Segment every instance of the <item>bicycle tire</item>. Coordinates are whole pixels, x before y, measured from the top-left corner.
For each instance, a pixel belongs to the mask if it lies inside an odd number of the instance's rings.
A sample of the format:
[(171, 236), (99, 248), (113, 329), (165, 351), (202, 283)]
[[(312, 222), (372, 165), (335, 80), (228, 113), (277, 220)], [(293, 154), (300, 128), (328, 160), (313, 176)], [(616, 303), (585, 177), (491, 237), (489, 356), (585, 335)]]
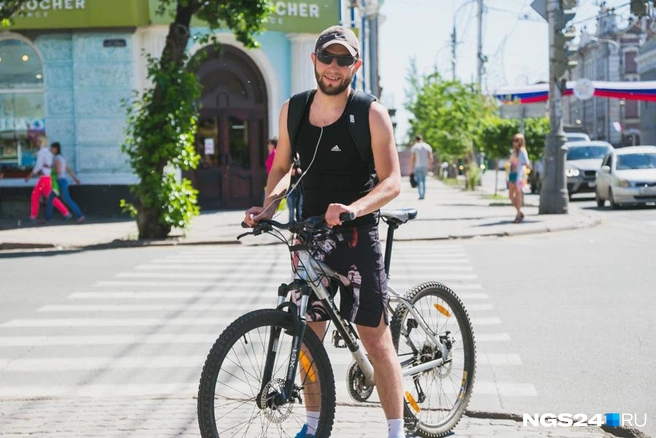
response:
[[(275, 394), (276, 388), (280, 388), (284, 382), (290, 355), (293, 326), (293, 318), (290, 313), (273, 309), (262, 309), (245, 314), (227, 327), (211, 348), (202, 371), (199, 387), (197, 410), (200, 431), (203, 438), (295, 436), (306, 421), (306, 410), (297, 400), (274, 408), (260, 407), (266, 403), (260, 395), (258, 406), (258, 394), (262, 392), (262, 375), (270, 335), (273, 328), (281, 329), (276, 358), (271, 378), (266, 386), (268, 394)], [(302, 346), (309, 356), (299, 361), (299, 370), (305, 369), (304, 376), (314, 376), (315, 383), (306, 384), (309, 392), (318, 379), (320, 405), (318, 410), (321, 414), (315, 437), (329, 438), (333, 426), (335, 407), (335, 388), (333, 371), (326, 352), (316, 334), (308, 327), (305, 332)], [(297, 372), (296, 385), (303, 385), (300, 381), (301, 372)], [(303, 405), (309, 400), (301, 390)]]
[[(472, 394), (475, 379), (476, 357), (475, 339), (468, 314), (461, 301), (453, 291), (443, 284), (436, 282), (427, 282), (416, 286), (406, 293), (405, 297), (422, 316), (426, 323), (438, 336), (450, 329), (455, 340), (450, 363), (421, 372), (418, 376), (421, 388), (425, 395), (422, 401), (412, 377), (404, 377), (404, 413), (406, 424), (411, 423), (414, 434), (426, 438), (436, 438), (446, 436), (458, 423), (464, 414)], [(391, 325), (394, 346), (405, 368), (440, 356), (424, 332), (418, 328), (411, 329), (409, 337), (416, 347), (421, 345), (421, 353), (413, 352), (405, 336), (401, 336), (402, 328), (406, 327), (413, 314), (401, 303), (395, 310)], [(442, 402), (448, 403), (452, 400), (453, 406), (440, 406)]]

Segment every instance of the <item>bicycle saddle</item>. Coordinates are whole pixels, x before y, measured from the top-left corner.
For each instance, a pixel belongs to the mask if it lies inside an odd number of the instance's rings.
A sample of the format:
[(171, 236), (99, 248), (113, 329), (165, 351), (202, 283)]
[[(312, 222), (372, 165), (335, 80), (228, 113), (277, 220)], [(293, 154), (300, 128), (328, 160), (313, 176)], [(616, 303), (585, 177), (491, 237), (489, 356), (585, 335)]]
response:
[(416, 218), (417, 214), (416, 208), (405, 208), (401, 209), (381, 209), (380, 212), (381, 217), (388, 220), (392, 219), (401, 223), (405, 223), (410, 220)]

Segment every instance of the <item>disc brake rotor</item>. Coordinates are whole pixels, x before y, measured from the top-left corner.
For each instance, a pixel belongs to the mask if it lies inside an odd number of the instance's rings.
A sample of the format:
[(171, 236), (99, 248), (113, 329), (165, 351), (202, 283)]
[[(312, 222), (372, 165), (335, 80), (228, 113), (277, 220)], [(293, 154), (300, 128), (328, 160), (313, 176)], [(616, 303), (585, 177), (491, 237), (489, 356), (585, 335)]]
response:
[(264, 407), (262, 411), (266, 418), (273, 423), (279, 424), (287, 420), (287, 418), (291, 415), (293, 407), (293, 403), (287, 402), (279, 405), (277, 399), (283, 391), (286, 382), (282, 379), (278, 378), (271, 381), (265, 386), (261, 394), (260, 401), (260, 405)]

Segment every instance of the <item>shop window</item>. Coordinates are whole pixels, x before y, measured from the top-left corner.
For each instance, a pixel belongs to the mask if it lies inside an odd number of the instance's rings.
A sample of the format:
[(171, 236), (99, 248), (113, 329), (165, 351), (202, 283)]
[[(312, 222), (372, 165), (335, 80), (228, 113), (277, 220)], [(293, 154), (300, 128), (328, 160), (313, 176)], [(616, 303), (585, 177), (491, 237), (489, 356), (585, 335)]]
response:
[(45, 134), (45, 119), (43, 85), (43, 70), (40, 57), (32, 46), (25, 41), (11, 37), (0, 39), (0, 166), (4, 168), (27, 168), (34, 165), (38, 148), (37, 141), (38, 137)]

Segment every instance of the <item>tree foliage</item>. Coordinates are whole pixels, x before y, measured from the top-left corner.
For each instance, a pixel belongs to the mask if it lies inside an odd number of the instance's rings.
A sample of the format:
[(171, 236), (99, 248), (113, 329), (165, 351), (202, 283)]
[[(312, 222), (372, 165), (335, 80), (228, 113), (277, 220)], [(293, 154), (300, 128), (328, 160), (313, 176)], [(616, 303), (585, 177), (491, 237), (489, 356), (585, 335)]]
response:
[(487, 98), (478, 92), (473, 84), (464, 84), (458, 81), (446, 80), (437, 72), (422, 76), (417, 73), (416, 64), (412, 61), (408, 78), (410, 86), (405, 107), (413, 116), (410, 122), (412, 136), (419, 134), (423, 136), (424, 140), (431, 145), (440, 160), (451, 160), (458, 157), (468, 157), (472, 152), (475, 141), (480, 134), (482, 127), (481, 120), (489, 116), (495, 110)]
[(226, 27), (231, 30), (239, 41), (249, 48), (258, 47), (254, 35), (263, 30), (262, 24), (271, 7), (268, 0), (159, 0), (157, 13), (165, 15), (174, 14), (160, 59), (148, 59), (148, 76), (154, 85), (141, 95), (137, 95), (129, 105), (127, 135), (123, 149), (129, 157), (131, 166), (140, 179), (140, 183), (132, 188), (136, 198), (136, 205), (122, 204), (136, 215), (140, 239), (166, 237), (173, 227), (187, 228), (193, 216), (198, 215), (197, 192), (186, 178), (179, 182), (166, 169), (170, 166), (186, 169), (194, 169), (199, 159), (194, 147), (197, 111), (194, 106), (200, 93), (198, 80), (187, 64), (188, 58), (186, 51), (191, 36), (190, 25), (193, 16), (206, 22), (211, 31), (193, 39), (201, 43), (215, 40), (212, 32), (220, 27)]
[(20, 13), (21, 7), (29, 0), (2, 0), (0, 3), (0, 28), (10, 26), (12, 17), (13, 17)]
[[(123, 201), (121, 206), (137, 216), (140, 231), (153, 223), (168, 233), (172, 227), (187, 228), (192, 218), (200, 212), (196, 202), (197, 192), (187, 179), (177, 180), (171, 171), (164, 171), (164, 165), (186, 171), (195, 168), (199, 160), (194, 143), (194, 135), (196, 130), (197, 114), (194, 101), (200, 96), (200, 87), (194, 73), (177, 68), (172, 62), (162, 67), (155, 58), (147, 57), (148, 77), (153, 80), (154, 86), (140, 96), (136, 92), (134, 101), (127, 108), (127, 138), (121, 149), (127, 154), (133, 169), (140, 180), (140, 184), (132, 187), (133, 192), (138, 198), (138, 207), (130, 205)], [(164, 90), (164, 96), (160, 96), (157, 113), (151, 110), (155, 97), (155, 90), (159, 87)], [(182, 94), (187, 99), (179, 99)]]
[[(478, 149), (486, 154), (489, 159), (497, 159), (506, 158), (510, 155), (512, 148), (512, 139), (515, 134), (520, 132), (520, 121), (515, 119), (503, 119), (495, 115), (484, 120), (482, 124), (482, 130), (477, 143)], [(542, 155), (545, 143), (546, 136), (549, 131), (549, 123), (546, 117), (540, 118), (528, 118), (524, 120), (524, 133), (526, 140), (526, 147), (531, 161), (539, 160)]]

